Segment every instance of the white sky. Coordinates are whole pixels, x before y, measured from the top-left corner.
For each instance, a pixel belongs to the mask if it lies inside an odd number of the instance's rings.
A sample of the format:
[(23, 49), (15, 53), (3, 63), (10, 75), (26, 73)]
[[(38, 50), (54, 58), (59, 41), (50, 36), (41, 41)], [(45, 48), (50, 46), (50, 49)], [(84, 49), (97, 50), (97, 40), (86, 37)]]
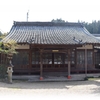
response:
[(100, 20), (100, 0), (0, 0), (0, 30), (2, 30), (4, 32), (9, 32), (13, 24), (13, 21), (26, 21), (26, 15), (29, 9), (29, 21), (51, 21), (53, 19), (61, 18), (66, 21), (71, 22), (77, 22), (78, 20), (88, 22), (92, 22), (94, 20)]

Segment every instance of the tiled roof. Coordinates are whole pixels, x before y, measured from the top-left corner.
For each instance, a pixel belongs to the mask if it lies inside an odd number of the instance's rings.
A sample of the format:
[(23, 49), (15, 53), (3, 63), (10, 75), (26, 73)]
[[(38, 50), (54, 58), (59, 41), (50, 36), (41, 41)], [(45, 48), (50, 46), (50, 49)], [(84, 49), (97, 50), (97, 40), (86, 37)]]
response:
[(96, 37), (100, 37), (100, 34), (91, 34), (94, 35)]
[(30, 40), (34, 40), (32, 42), (32, 44), (59, 44), (57, 45), (61, 44), (65, 44), (65, 45), (69, 44), (73, 44), (86, 43), (84, 42), (89, 43), (100, 43), (100, 40), (96, 39), (93, 35), (88, 32), (85, 27), (81, 26), (83, 25), (79, 23), (61, 23), (45, 22), (14, 22), (14, 24), (11, 29), (9, 33), (2, 41), (5, 42), (9, 42), (10, 40), (14, 40), (18, 43), (26, 43)]

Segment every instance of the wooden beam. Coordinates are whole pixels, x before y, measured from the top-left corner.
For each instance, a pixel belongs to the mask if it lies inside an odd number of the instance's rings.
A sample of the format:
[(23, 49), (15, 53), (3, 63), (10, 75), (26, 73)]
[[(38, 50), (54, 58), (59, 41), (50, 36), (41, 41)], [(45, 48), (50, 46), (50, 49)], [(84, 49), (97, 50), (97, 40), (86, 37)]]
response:
[[(42, 49), (42, 52), (45, 53), (67, 53), (68, 51), (68, 49), (64, 48), (66, 49), (60, 50), (61, 49), (54, 50), (52, 49), (48, 50)], [(36, 50), (39, 52), (40, 52), (40, 49)], [(74, 48), (72, 49), (71, 47), (71, 50), (76, 49)]]
[(33, 47), (38, 48), (71, 48), (82, 47), (82, 44), (72, 45), (74, 44), (70, 45), (65, 45), (63, 44), (59, 45), (55, 44), (49, 45), (51, 44), (36, 44), (32, 45), (32, 48), (35, 48)]

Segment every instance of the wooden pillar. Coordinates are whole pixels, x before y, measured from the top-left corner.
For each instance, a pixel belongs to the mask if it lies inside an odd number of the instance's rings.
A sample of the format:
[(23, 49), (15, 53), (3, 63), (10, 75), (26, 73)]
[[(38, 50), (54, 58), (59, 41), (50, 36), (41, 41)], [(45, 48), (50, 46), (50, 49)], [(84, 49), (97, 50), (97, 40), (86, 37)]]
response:
[(87, 49), (85, 47), (85, 76), (87, 76)]
[(70, 54), (70, 49), (68, 49), (68, 79), (70, 79), (71, 78), (70, 73), (70, 69), (71, 65), (70, 67), (71, 63), (70, 65), (71, 60), (70, 62), (71, 59), (70, 58), (71, 52)]
[(43, 53), (41, 49), (40, 52), (40, 80), (43, 80)]
[(93, 66), (95, 69), (95, 62), (96, 64), (95, 59), (97, 58), (95, 58), (97, 51), (98, 50), (95, 51), (94, 45), (93, 47), (93, 53), (92, 57), (93, 61)]
[(31, 73), (32, 67), (32, 55), (31, 44), (29, 46), (29, 75)]

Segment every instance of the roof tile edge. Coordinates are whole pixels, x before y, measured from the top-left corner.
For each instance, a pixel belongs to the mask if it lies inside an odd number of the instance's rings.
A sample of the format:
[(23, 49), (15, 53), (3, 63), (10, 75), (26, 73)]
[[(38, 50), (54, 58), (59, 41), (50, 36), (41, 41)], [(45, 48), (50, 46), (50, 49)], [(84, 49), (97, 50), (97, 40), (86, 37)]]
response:
[(20, 22), (14, 21), (14, 26), (78, 26), (83, 27), (83, 24), (81, 23), (72, 23), (68, 22), (62, 23), (48, 22)]

